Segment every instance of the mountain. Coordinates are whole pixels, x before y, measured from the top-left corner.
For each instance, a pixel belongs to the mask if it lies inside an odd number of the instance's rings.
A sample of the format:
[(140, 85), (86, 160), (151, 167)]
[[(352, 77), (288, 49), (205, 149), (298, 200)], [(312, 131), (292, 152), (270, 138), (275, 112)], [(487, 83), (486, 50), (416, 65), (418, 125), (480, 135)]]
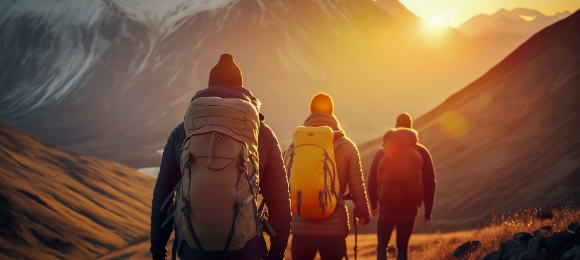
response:
[[(326, 91), (334, 97), (337, 113), (345, 130), (356, 140), (366, 140), (380, 132), (384, 121), (375, 119), (393, 117), (398, 113), (393, 107), (416, 113), (423, 113), (491, 67), (499, 58), (490, 59), (469, 47), (463, 37), (453, 30), (434, 30), (385, 11), (370, 0), (276, 1), (243, 0), (197, 1), (192, 0), (150, 1), (124, 0), (28, 0), (24, 1), (2, 1), (0, 23), (0, 121), (64, 148), (137, 168), (153, 167), (159, 165), (159, 153), (172, 129), (182, 120), (183, 112), (194, 93), (207, 86), (207, 76), (221, 54), (230, 51), (243, 71), (245, 85), (262, 100), (266, 121), (283, 141), (288, 141), (294, 128), (302, 123), (307, 114), (311, 96), (318, 91)], [(401, 4), (398, 11), (408, 13)]]
[(538, 32), (544, 28), (570, 15), (570, 12), (563, 12), (557, 13), (552, 16), (548, 16), (536, 10), (521, 8), (517, 8), (509, 11), (502, 9), (491, 15), (481, 14), (472, 18), (458, 27), (458, 31), (467, 37), (480, 37), (483, 35), (520, 35), (523, 37), (528, 37)]
[(412, 21), (419, 22), (423, 20), (417, 16), (405, 7), (400, 1), (396, 0), (375, 0), (374, 2), (387, 13), (399, 19), (403, 19), (408, 21)]
[(0, 220), (0, 259), (91, 259), (126, 246), (133, 241), (148, 236), (152, 194), (154, 180), (118, 163), (112, 163), (66, 151), (58, 147), (46, 144), (33, 137), (0, 123)]
[[(490, 219), (492, 211), (499, 214), (523, 208), (542, 207), (552, 203), (558, 204), (569, 200), (571, 195), (580, 199), (580, 101), (580, 26), (580, 10), (570, 16), (546, 28), (532, 37), (500, 63), (474, 82), (416, 121), (415, 128), (419, 131), (420, 141), (431, 151), (437, 171), (438, 187), (434, 209), (434, 227), (442, 231), (470, 229)], [(381, 136), (359, 147), (367, 171), (373, 156), (380, 146)]]
[(474, 17), (458, 27), (457, 30), (468, 39), (468, 45), (474, 47), (473, 50), (478, 52), (483, 56), (495, 61), (499, 62), (512, 52), (532, 36), (544, 28), (570, 15), (570, 12), (557, 13), (552, 16), (548, 16), (538, 11), (529, 9), (517, 8), (510, 11), (503, 9), (491, 15), (482, 14)]

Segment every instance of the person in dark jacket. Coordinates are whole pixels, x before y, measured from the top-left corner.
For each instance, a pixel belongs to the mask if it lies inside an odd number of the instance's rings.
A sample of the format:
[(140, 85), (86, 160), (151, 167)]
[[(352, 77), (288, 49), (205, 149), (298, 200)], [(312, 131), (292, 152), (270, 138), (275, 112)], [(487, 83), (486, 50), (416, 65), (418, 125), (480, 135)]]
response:
[[(396, 232), (397, 260), (406, 260), (408, 257), (408, 243), (413, 230), (418, 208), (414, 205), (403, 206), (397, 205), (386, 205), (380, 204), (378, 212), (379, 218), (378, 220), (377, 233), (378, 242), (377, 247), (377, 260), (387, 260), (386, 252), (391, 236), (393, 230), (396, 226)], [(423, 203), (425, 207), (424, 221), (426, 226), (430, 225), (436, 186), (435, 174), (435, 170), (432, 158), (427, 148), (419, 143), (418, 151), (422, 158), (423, 162), (422, 172), (423, 176)], [(375, 155), (370, 170), (368, 187), (371, 206), (371, 212), (373, 216), (377, 216), (378, 184), (378, 172), (379, 164), (384, 155), (381, 148)], [(396, 128), (412, 128), (412, 119), (409, 114), (403, 113), (397, 119)], [(389, 132), (384, 136), (383, 141), (389, 138)]]
[[(360, 224), (367, 225), (370, 220), (370, 215), (359, 152), (355, 144), (346, 136), (334, 114), (333, 102), (330, 96), (322, 92), (313, 97), (311, 104), (311, 113), (304, 123), (305, 126), (327, 126), (333, 128), (335, 135), (335, 141), (341, 139), (347, 140), (336, 148), (335, 153), (337, 172), (340, 185), (340, 194), (344, 194), (348, 186), (353, 201), (358, 211), (358, 218)], [(327, 218), (321, 220), (305, 219), (297, 215), (293, 215), (291, 253), (294, 260), (312, 260), (318, 251), (322, 260), (333, 260), (343, 259), (346, 253), (346, 238), (349, 232), (349, 214), (343, 199), (338, 205), (334, 213)]]
[[(266, 204), (268, 208), (269, 222), (276, 235), (270, 237), (270, 250), (266, 253), (266, 246), (262, 236), (249, 240), (241, 250), (230, 252), (208, 252), (196, 250), (183, 243), (176, 249), (180, 259), (226, 259), (255, 260), (262, 259), (267, 254), (267, 259), (273, 259), (280, 260), (284, 258), (290, 231), (291, 216), (288, 183), (278, 140), (271, 129), (264, 121), (264, 116), (260, 114), (261, 124), (259, 130), (258, 144), (259, 158), (262, 163), (263, 174), (260, 183), (260, 192), (266, 199)], [(165, 200), (181, 178), (180, 161), (180, 150), (185, 139), (185, 131), (182, 122), (170, 134), (164, 149), (160, 170), (153, 194), (151, 218), (151, 245), (150, 249), (153, 259), (167, 259), (166, 245), (172, 231), (172, 224), (161, 227), (167, 216), (166, 210), (160, 210)], [(241, 72), (230, 54), (223, 54), (217, 64), (211, 71), (207, 88), (196, 93), (192, 101), (199, 97), (209, 97), (236, 98), (248, 100), (259, 108), (260, 103), (249, 90), (243, 87), (243, 80)]]

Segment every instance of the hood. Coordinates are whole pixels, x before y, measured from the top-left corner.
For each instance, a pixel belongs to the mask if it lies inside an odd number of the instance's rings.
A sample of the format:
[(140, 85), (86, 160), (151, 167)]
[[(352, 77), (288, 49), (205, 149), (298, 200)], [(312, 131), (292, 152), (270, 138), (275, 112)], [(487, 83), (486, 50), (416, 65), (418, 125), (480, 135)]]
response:
[[(231, 98), (235, 98), (245, 100), (251, 103), (256, 107), (259, 112), (261, 107), (261, 102), (253, 95), (251, 91), (246, 88), (239, 86), (226, 86), (220, 85), (218, 86), (211, 86), (205, 89), (198, 91), (191, 100), (192, 101), (200, 97), (210, 97)], [(259, 114), (261, 122), (265, 119), (262, 113)]]
[(418, 134), (416, 130), (408, 128), (399, 128), (391, 130), (386, 134), (384, 141), (384, 143), (394, 144), (397, 146), (401, 145), (408, 146), (414, 146), (418, 145)]
[(327, 126), (332, 128), (335, 133), (335, 138), (338, 136), (345, 136), (344, 131), (340, 126), (340, 124), (337, 118), (333, 115), (325, 113), (321, 113), (319, 112), (317, 113), (313, 113), (308, 116), (304, 123), (304, 126), (311, 126), (315, 127), (320, 126)]

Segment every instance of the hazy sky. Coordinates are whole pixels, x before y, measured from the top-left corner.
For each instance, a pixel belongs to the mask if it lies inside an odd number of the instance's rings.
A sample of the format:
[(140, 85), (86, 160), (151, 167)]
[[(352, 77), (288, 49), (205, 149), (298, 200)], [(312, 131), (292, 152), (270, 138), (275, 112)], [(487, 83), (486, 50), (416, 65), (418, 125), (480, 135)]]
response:
[(474, 16), (482, 13), (491, 14), (503, 8), (509, 10), (520, 7), (535, 9), (545, 14), (552, 15), (557, 12), (564, 11), (568, 11), (573, 12), (580, 9), (580, 0), (400, 0), (408, 9), (425, 19), (431, 21), (440, 21), (452, 26), (457, 26)]

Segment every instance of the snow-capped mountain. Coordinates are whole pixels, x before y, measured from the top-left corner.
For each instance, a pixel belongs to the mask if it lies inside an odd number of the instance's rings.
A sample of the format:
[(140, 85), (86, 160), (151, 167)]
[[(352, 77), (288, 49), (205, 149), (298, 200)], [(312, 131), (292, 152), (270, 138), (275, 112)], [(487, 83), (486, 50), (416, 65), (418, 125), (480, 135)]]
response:
[(521, 8), (515, 8), (517, 9), (510, 10), (502, 9), (491, 15), (481, 14), (472, 18), (458, 27), (458, 31), (467, 37), (481, 37), (487, 35), (503, 35), (508, 34), (521, 35), (525, 37), (529, 37), (546, 27), (570, 15), (570, 12), (560, 12), (552, 16), (548, 16), (536, 10)]
[(387, 13), (371, 0), (275, 1), (247, 0), (232, 1), (182, 0), (163, 1), (113, 0), (30, 0), (1, 2), (0, 25), (0, 121), (36, 135), (45, 141), (80, 152), (138, 167), (149, 167), (159, 164), (158, 149), (162, 148), (171, 130), (182, 120), (183, 112), (193, 93), (207, 86), (207, 76), (221, 53), (231, 52), (243, 72), (245, 85), (264, 102), (263, 110), (268, 122), (283, 141), (289, 138), (292, 131), (307, 115), (311, 96), (318, 91), (328, 91), (335, 99), (337, 115), (350, 135), (359, 140), (384, 128), (384, 124), (403, 110), (418, 114), (426, 111), (457, 89), (481, 74), (497, 61), (485, 58), (481, 63), (473, 63), (476, 53), (468, 47), (461, 36), (453, 31), (434, 33), (427, 32), (417, 24)]

